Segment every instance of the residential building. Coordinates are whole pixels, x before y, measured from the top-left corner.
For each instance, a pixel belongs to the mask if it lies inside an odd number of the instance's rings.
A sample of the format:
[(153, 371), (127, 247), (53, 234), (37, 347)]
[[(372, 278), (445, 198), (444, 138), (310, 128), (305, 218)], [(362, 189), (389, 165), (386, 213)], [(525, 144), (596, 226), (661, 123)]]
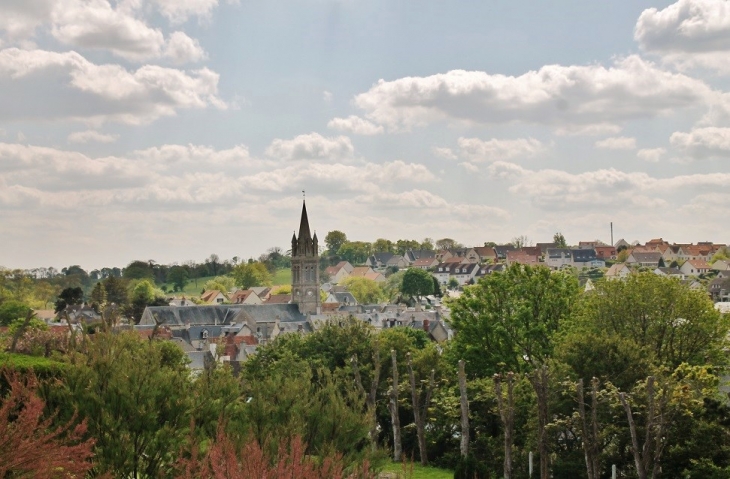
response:
[(340, 261), (337, 265), (329, 267), (325, 269), (325, 273), (329, 276), (329, 283), (337, 284), (350, 275), (354, 268), (348, 261)]
[(662, 255), (659, 251), (649, 252), (637, 252), (635, 249), (629, 256), (626, 263), (632, 266), (641, 267), (646, 267), (654, 269), (659, 267), (662, 260)]
[(630, 268), (626, 264), (622, 263), (617, 263), (612, 265), (605, 274), (604, 277), (608, 279), (619, 279), (627, 277), (631, 272)]
[(680, 267), (680, 271), (687, 276), (691, 276), (693, 277), (701, 275), (699, 274), (704, 274), (710, 271), (711, 267), (705, 260), (693, 259), (692, 260), (688, 260)]
[(565, 266), (572, 266), (572, 255), (570, 249), (554, 248), (548, 248), (546, 252), (545, 263), (550, 267), (554, 269), (559, 269)]

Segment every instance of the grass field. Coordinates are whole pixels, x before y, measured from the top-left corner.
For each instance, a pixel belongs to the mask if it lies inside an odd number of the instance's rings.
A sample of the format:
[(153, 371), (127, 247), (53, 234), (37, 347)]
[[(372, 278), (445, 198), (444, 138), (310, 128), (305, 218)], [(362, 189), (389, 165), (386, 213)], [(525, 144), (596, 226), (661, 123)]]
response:
[(383, 468), (382, 472), (396, 474), (394, 478), (401, 479), (453, 479), (454, 475), (454, 472), (449, 470), (432, 467), (425, 467), (418, 464), (405, 464), (405, 474), (404, 471), (404, 465), (397, 463), (389, 463)]
[[(215, 277), (210, 276), (206, 277), (197, 278), (197, 286), (195, 280), (191, 279), (182, 292), (173, 293), (177, 296), (184, 295), (188, 297), (192, 296), (197, 297), (199, 296), (206, 282), (214, 278)], [(273, 286), (286, 285), (291, 285), (291, 269), (280, 269), (272, 276)], [(173, 291), (173, 284), (167, 284), (167, 291)]]

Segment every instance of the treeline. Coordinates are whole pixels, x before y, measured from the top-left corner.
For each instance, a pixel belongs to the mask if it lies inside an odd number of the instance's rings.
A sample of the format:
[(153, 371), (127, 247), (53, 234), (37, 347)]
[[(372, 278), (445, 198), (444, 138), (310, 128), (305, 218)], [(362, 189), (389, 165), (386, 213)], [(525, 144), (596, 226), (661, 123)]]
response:
[(389, 253), (403, 255), (409, 250), (429, 250), (429, 251), (446, 249), (463, 248), (462, 244), (450, 238), (444, 238), (435, 241), (431, 238), (425, 238), (421, 241), (404, 239), (394, 241), (380, 238), (373, 242), (357, 241), (350, 241), (344, 232), (337, 230), (332, 230), (326, 235), (325, 240), (326, 249), (323, 254), (325, 261), (325, 265), (333, 265), (341, 261), (347, 261), (354, 265), (365, 263), (369, 256), (378, 253)]
[[(608, 478), (613, 464), (623, 477), (713, 479), (730, 475), (730, 407), (718, 384), (727, 366), (729, 318), (716, 311), (707, 296), (676, 281), (648, 273), (635, 274), (625, 280), (598, 281), (593, 291), (583, 293), (574, 277), (545, 269), (516, 265), (484, 278), (450, 303), (454, 338), (443, 344), (433, 343), (424, 330), (398, 327), (377, 331), (363, 321), (339, 317), (308, 335), (285, 334), (259, 348), (257, 354), (242, 364), (237, 378), (231, 368), (211, 363), (200, 376), (190, 377), (183, 354), (172, 342), (140, 339), (130, 333), (68, 335), (49, 345), (41, 334), (22, 338), (23, 350), (48, 352), (56, 367), (40, 371), (42, 379), (32, 392), (43, 400), (50, 427), (66, 428), (58, 438), (59, 448), (88, 443), (95, 457), (79, 459), (88, 462), (93, 476), (108, 474), (119, 477), (226, 477), (199, 472), (216, 460), (241, 471), (250, 456), (274, 468), (278, 457), (298, 449), (302, 466), (312, 457), (336, 463), (342, 471), (376, 471), (386, 456), (454, 468), (458, 477), (526, 477), (530, 451), (540, 478), (571, 477)], [(68, 433), (81, 423), (84, 430), (75, 436)], [(309, 477), (329, 477), (321, 472)]]

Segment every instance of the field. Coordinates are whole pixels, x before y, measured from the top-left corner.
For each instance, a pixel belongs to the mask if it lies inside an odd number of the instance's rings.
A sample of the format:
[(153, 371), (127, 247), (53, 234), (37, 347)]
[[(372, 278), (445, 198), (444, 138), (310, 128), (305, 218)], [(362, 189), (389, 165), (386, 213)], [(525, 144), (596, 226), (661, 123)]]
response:
[(403, 464), (393, 463), (389, 463), (383, 468), (382, 472), (388, 474), (381, 477), (389, 477), (395, 479), (453, 479), (454, 475), (454, 472), (449, 470), (432, 467), (425, 467), (415, 463), (411, 464), (409, 463), (405, 465), (405, 472)]
[[(211, 276), (206, 277), (197, 278), (197, 286), (196, 284), (196, 280), (191, 279), (182, 292), (173, 293), (177, 296), (180, 295), (184, 295), (187, 297), (192, 297), (190, 296), (198, 297), (203, 289), (206, 282), (214, 278)], [(275, 286), (291, 284), (291, 269), (279, 269), (272, 277), (273, 285)], [(166, 284), (167, 291), (171, 292), (173, 289), (173, 284)]]

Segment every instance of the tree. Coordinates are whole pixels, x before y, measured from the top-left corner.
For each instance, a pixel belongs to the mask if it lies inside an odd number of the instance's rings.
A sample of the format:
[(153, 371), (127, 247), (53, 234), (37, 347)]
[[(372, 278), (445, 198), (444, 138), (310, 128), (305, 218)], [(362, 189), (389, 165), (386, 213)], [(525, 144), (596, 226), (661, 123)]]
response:
[(94, 467), (92, 463), (94, 439), (86, 438), (86, 423), (77, 424), (74, 417), (60, 425), (53, 425), (54, 416), (44, 416), (45, 403), (36, 393), (38, 386), (37, 380), (32, 373), (21, 378), (19, 374), (5, 370), (3, 374), (10, 390), (0, 403), (0, 477), (30, 477), (42, 479), (83, 477)]
[(106, 299), (109, 304), (114, 304), (121, 307), (125, 306), (128, 302), (128, 293), (127, 289), (128, 281), (114, 275), (109, 276), (103, 281), (104, 289), (106, 293)]
[(58, 313), (64, 309), (65, 309), (67, 305), (75, 305), (80, 304), (83, 300), (83, 290), (79, 287), (69, 287), (62, 290), (57, 299), (55, 305), (55, 312)]
[(208, 268), (209, 272), (211, 276), (217, 276), (220, 264), (220, 257), (216, 254), (211, 254), (205, 261), (205, 263)]
[(236, 285), (244, 289), (248, 289), (254, 286), (270, 286), (272, 282), (271, 274), (264, 264), (257, 262), (251, 263), (242, 263), (234, 267), (232, 273), (233, 279)]
[(352, 264), (363, 264), (372, 253), (372, 246), (370, 243), (358, 241), (352, 242), (344, 242), (337, 251), (337, 255), (341, 257), (343, 260), (348, 261)]
[(106, 304), (107, 300), (107, 294), (102, 281), (96, 283), (91, 293), (90, 298), (91, 305), (96, 311), (98, 314), (100, 311), (102, 306)]
[(146, 261), (136, 260), (128, 264), (123, 270), (122, 277), (129, 280), (138, 279), (145, 279), (154, 280), (154, 272), (150, 263)]
[(453, 278), (449, 278), (448, 285), (447, 283), (448, 288), (452, 290), (456, 290), (459, 286), (459, 282), (456, 278), (452, 277)]
[(181, 266), (173, 266), (169, 271), (167, 275), (168, 282), (172, 283), (175, 291), (183, 291), (188, 282), (190, 275), (188, 271), (185, 267)]
[(553, 244), (554, 242), (556, 248), (568, 248), (568, 246), (566, 240), (564, 236), (561, 232), (556, 232), (553, 237)]
[(419, 249), (432, 251), (435, 247), (434, 240), (429, 237), (425, 237), (419, 246)]
[[(721, 365), (726, 363), (724, 352), (728, 346), (727, 337), (730, 330), (730, 318), (716, 310), (704, 291), (693, 290), (675, 280), (647, 272), (631, 275), (621, 281), (604, 281), (596, 283), (594, 293), (583, 296), (571, 322), (571, 330), (580, 335), (600, 335), (605, 334), (618, 336), (631, 343), (628, 347), (642, 352), (654, 365), (675, 368), (684, 363), (695, 365), (712, 364)], [(601, 377), (602, 371), (593, 371), (592, 375)], [(609, 350), (600, 354), (609, 355)]]
[(406, 295), (420, 299), (420, 297), (429, 295), (434, 293), (432, 275), (425, 270), (418, 268), (410, 268), (405, 271), (401, 288), (401, 292)]
[(348, 242), (347, 235), (343, 232), (338, 230), (334, 230), (327, 233), (324, 240), (328, 250), (332, 255), (337, 254), (342, 246), (343, 245)]
[(461, 247), (461, 244), (450, 238), (443, 238), (438, 240), (437, 240), (435, 244), (437, 249), (442, 250), (453, 249)]
[(348, 277), (343, 280), (341, 284), (343, 286), (351, 293), (360, 304), (376, 304), (380, 302), (384, 299), (384, 294), (382, 289), (378, 283), (371, 279), (363, 277)]
[(378, 238), (373, 244), (373, 253), (391, 253), (395, 251), (395, 246), (392, 241), (382, 238)]
[(7, 326), (14, 321), (18, 319), (24, 319), (31, 310), (31, 308), (20, 301), (10, 300), (0, 304), (0, 326)]
[(89, 433), (96, 441), (94, 447), (97, 475), (106, 473), (113, 477), (166, 477), (173, 468), (190, 424), (191, 386), (185, 353), (175, 344), (165, 341), (142, 341), (136, 333), (113, 333), (98, 333), (93, 341), (88, 342), (85, 354), (77, 353), (65, 369), (64, 378), (57, 386), (46, 391), (51, 404), (67, 415), (76, 409), (81, 419), (86, 420)]
[(532, 246), (532, 242), (527, 236), (523, 235), (515, 237), (511, 240), (511, 244), (517, 249), (520, 249), (526, 247)]
[(145, 279), (138, 282), (134, 286), (129, 296), (129, 304), (124, 307), (124, 314), (136, 324), (139, 322), (146, 307), (151, 306), (159, 306), (168, 305), (160, 290), (157, 290), (151, 282)]
[(396, 249), (396, 253), (400, 255), (405, 255), (408, 250), (419, 249), (420, 245), (419, 241), (413, 240), (397, 240), (395, 247)]

